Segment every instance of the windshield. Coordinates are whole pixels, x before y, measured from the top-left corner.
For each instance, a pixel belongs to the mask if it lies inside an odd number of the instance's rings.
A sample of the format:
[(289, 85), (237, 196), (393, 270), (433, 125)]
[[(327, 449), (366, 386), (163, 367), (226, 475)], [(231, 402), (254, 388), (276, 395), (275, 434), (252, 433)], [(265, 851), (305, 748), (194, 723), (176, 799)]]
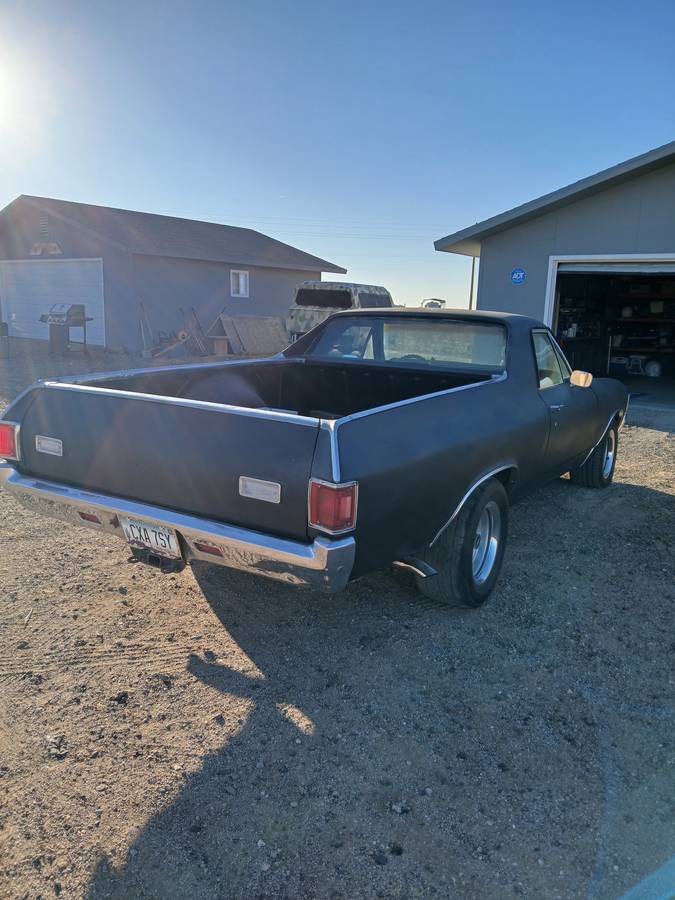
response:
[(395, 365), (423, 365), (472, 367), (490, 371), (501, 371), (505, 368), (506, 346), (506, 329), (501, 324), (469, 322), (458, 319), (398, 317), (399, 318), (365, 317), (338, 317), (328, 323), (318, 336), (308, 355), (320, 358), (351, 361), (372, 360)]

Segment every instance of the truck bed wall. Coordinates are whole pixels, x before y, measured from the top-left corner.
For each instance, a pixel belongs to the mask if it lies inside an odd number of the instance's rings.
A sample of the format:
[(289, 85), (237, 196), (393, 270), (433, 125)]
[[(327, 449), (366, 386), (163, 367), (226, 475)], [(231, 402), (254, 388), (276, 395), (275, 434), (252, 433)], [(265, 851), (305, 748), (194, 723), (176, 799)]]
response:
[(489, 378), (488, 375), (466, 375), (455, 373), (424, 372), (418, 369), (396, 369), (367, 364), (272, 360), (230, 364), (214, 369), (177, 369), (167, 372), (153, 372), (96, 383), (105, 387), (248, 407), (290, 410), (304, 416), (338, 417)]
[(338, 441), (342, 481), (355, 480), (359, 482), (359, 504), (356, 534), (355, 576), (387, 566), (391, 561), (414, 553), (430, 542), (448, 520), (468, 488), (476, 478), (500, 464), (513, 465), (533, 479), (540, 473), (548, 431), (548, 422), (535, 396), (533, 404), (523, 404), (506, 381), (488, 383), (350, 420), (338, 426)]

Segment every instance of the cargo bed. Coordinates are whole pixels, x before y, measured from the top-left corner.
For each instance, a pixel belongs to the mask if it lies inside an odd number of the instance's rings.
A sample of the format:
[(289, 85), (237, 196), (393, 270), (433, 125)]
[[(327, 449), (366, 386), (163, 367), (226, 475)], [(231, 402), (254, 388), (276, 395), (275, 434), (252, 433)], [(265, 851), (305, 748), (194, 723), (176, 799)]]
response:
[(260, 410), (273, 410), (313, 418), (340, 418), (352, 414), (479, 381), (490, 380), (490, 374), (428, 371), (403, 366), (396, 370), (373, 362), (349, 363), (279, 357), (269, 360), (249, 361), (216, 365), (177, 367), (165, 370), (146, 370), (80, 382), (102, 388), (187, 400), (202, 401)]

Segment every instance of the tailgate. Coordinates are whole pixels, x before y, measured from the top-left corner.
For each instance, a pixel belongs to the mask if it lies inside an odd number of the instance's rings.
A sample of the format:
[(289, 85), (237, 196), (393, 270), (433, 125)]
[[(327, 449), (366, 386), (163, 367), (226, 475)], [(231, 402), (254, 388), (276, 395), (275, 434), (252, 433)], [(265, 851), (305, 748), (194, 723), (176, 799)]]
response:
[[(307, 491), (318, 430), (317, 420), (203, 403), (85, 387), (55, 384), (37, 389), (21, 424), (21, 472), (91, 490), (139, 501), (298, 540), (307, 540)], [(280, 503), (240, 496), (239, 477), (243, 476), (281, 484)], [(62, 456), (36, 451), (36, 434), (63, 441)]]

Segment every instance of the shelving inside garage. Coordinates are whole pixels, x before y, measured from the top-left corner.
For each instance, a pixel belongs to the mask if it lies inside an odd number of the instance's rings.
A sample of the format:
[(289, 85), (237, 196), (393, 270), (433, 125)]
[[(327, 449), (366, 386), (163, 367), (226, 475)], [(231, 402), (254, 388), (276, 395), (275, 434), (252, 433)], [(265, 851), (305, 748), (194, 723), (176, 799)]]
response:
[(675, 374), (675, 272), (656, 272), (652, 274), (641, 272), (610, 273), (604, 272), (559, 272), (557, 284), (557, 320), (554, 324), (557, 336), (573, 367), (590, 371), (596, 375), (644, 375), (656, 378), (673, 378)]

